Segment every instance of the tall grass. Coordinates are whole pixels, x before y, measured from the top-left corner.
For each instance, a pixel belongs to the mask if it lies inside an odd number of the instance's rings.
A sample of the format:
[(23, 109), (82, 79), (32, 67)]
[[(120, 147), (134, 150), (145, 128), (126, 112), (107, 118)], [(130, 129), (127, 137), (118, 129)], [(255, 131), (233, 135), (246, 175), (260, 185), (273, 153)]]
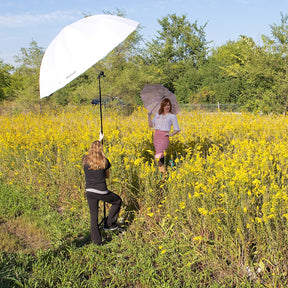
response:
[(80, 245), (89, 234), (89, 213), (84, 191), (84, 181), (81, 160), (93, 140), (98, 138), (100, 127), (98, 110), (93, 107), (80, 107), (39, 114), (32, 113), (2, 114), (0, 130), (0, 155), (1, 201), (0, 205), (1, 235), (1, 285), (7, 287), (287, 287), (287, 207), (288, 160), (287, 141), (288, 120), (281, 116), (261, 116), (249, 114), (204, 114), (196, 112), (181, 112), (178, 118), (182, 132), (172, 138), (166, 157), (169, 177), (165, 180), (158, 173), (153, 161), (152, 131), (148, 127), (146, 112), (140, 108), (128, 117), (111, 110), (104, 110), (104, 148), (106, 155), (112, 162), (112, 173), (108, 188), (122, 196), (123, 202), (120, 218), (127, 231), (117, 235), (103, 231), (103, 236), (106, 241), (104, 246)]

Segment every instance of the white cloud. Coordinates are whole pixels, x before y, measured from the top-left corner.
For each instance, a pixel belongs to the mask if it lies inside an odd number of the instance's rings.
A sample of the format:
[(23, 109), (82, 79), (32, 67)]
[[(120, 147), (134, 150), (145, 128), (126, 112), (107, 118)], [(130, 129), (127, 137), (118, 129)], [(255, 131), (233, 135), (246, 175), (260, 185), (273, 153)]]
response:
[(76, 17), (80, 16), (73, 12), (59, 11), (54, 11), (54, 12), (47, 14), (30, 14), (28, 13), (15, 15), (9, 14), (11, 15), (0, 15), (0, 28), (7, 27), (11, 28), (29, 26), (34, 25), (32, 26), (38, 25), (56, 22), (61, 21), (67, 21), (67, 20), (71, 21), (75, 20)]

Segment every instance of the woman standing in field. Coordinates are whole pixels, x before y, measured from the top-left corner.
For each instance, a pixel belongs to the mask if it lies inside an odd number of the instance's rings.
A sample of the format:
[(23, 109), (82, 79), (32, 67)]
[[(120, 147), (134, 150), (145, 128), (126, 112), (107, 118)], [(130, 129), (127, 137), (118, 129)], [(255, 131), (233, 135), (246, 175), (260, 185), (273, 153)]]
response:
[[(161, 173), (166, 173), (166, 169), (164, 163), (164, 152), (168, 149), (169, 143), (169, 138), (175, 135), (180, 132), (178, 121), (176, 115), (172, 113), (172, 106), (171, 102), (168, 98), (164, 98), (161, 102), (161, 104), (158, 112), (152, 120), (151, 119), (152, 112), (148, 112), (148, 121), (149, 127), (154, 128), (155, 130), (153, 138), (153, 142), (155, 150), (155, 161), (158, 166)], [(173, 132), (170, 133), (172, 125), (173, 127)]]
[(83, 158), (83, 164), (85, 176), (86, 186), (86, 194), (90, 212), (91, 236), (91, 241), (95, 244), (100, 245), (102, 241), (98, 223), (98, 209), (99, 199), (112, 205), (107, 218), (104, 223), (104, 230), (116, 230), (118, 227), (116, 223), (117, 221), (121, 206), (122, 201), (120, 197), (114, 193), (108, 190), (106, 182), (106, 178), (109, 178), (109, 171), (111, 164), (109, 160), (105, 156), (103, 151), (103, 147), (101, 143), (103, 137), (102, 133), (99, 141), (94, 141), (89, 149), (87, 154)]

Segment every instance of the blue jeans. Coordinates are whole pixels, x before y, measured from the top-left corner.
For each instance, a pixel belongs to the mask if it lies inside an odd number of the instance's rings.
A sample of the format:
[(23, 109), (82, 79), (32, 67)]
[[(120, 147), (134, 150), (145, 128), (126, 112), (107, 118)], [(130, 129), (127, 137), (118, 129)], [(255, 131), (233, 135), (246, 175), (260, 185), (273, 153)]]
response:
[(118, 195), (110, 191), (109, 190), (108, 194), (99, 194), (92, 192), (86, 192), (86, 195), (89, 207), (90, 212), (91, 240), (93, 243), (99, 245), (102, 241), (98, 223), (98, 210), (99, 200), (101, 200), (110, 204), (112, 204), (107, 219), (107, 226), (111, 226), (116, 223), (120, 211), (122, 200)]

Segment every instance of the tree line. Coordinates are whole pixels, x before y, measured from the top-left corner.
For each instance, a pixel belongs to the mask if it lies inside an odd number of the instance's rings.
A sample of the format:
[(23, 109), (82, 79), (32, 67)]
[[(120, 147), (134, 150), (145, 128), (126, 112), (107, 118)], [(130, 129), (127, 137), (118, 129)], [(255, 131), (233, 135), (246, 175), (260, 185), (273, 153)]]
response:
[[(104, 71), (106, 77), (101, 88), (102, 94), (109, 97), (117, 97), (136, 106), (142, 104), (140, 93), (145, 84), (151, 84), (160, 83), (176, 94), (178, 101), (184, 104), (203, 104), (228, 103), (240, 105), (244, 111), (270, 113), (282, 113), (286, 114), (288, 102), (288, 15), (280, 14), (280, 24), (271, 24), (271, 36), (262, 35), (262, 45), (256, 44), (252, 38), (240, 34), (238, 41), (227, 41), (224, 45), (214, 48), (210, 48), (206, 38), (205, 30), (207, 23), (201, 26), (196, 22), (190, 23), (185, 15), (169, 14), (158, 21), (160, 25), (160, 29), (151, 41), (144, 41), (142, 36), (140, 27), (103, 59), (63, 88), (55, 92), (52, 97), (41, 99), (44, 103), (51, 103), (59, 105), (90, 103), (93, 98), (98, 98), (98, 71)], [(39, 103), (39, 72), (44, 49), (38, 46), (37, 41), (31, 41), (29, 48), (21, 48), (19, 55), (15, 56), (16, 67), (0, 59), (0, 102), (15, 101), (27, 106), (33, 103)]]

